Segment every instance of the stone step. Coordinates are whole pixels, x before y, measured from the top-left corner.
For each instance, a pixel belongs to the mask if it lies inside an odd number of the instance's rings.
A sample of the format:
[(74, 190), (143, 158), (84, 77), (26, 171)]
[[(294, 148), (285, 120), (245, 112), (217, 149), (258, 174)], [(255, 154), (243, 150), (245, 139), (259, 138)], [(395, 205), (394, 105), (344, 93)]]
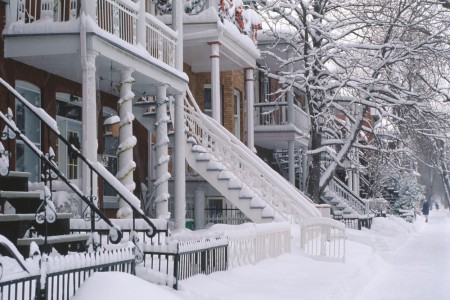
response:
[(28, 180), (32, 173), (26, 172), (10, 171), (8, 175), (3, 177), (0, 177), (0, 191), (28, 191)]
[(70, 251), (74, 252), (85, 251), (86, 249), (86, 243), (90, 237), (90, 233), (79, 233), (77, 234), (72, 234), (49, 236), (47, 238), (47, 245), (48, 249), (44, 249), (45, 245), (45, 237), (41, 236), (37, 237), (25, 238), (21, 238), (17, 239), (17, 245), (19, 250), (24, 256), (28, 256), (29, 250), (31, 243), (36, 243), (39, 247), (41, 252), (50, 252), (50, 249), (53, 248), (60, 254), (65, 255)]
[(20, 214), (21, 213), (35, 213), (39, 207), (41, 203), (41, 199), (40, 198), (41, 192), (37, 191), (27, 192), (29, 191), (6, 191), (2, 190), (0, 193), (0, 203), (4, 203), (4, 201), (8, 201), (16, 210), (16, 213)]

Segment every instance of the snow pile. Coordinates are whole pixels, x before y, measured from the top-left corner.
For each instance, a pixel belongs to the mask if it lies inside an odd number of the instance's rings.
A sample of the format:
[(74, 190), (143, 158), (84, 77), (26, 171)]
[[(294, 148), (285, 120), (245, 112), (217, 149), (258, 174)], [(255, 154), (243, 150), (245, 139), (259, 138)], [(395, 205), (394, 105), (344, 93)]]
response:
[(100, 300), (126, 299), (141, 300), (155, 299), (174, 300), (180, 300), (181, 298), (172, 292), (166, 287), (161, 287), (147, 282), (135, 276), (129, 274), (118, 272), (99, 272), (94, 274), (87, 280), (83, 284), (77, 291), (75, 296), (70, 299), (77, 300), (89, 300), (93, 299)]

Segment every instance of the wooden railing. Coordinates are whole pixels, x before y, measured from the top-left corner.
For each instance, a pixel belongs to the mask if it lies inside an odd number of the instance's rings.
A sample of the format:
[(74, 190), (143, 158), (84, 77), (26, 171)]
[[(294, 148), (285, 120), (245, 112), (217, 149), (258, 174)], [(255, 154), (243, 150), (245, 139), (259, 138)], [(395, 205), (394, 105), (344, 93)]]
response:
[(185, 101), (185, 116), (188, 129), (188, 136), (194, 139), (198, 145), (202, 147), (217, 158), (226, 168), (236, 176), (244, 181), (246, 185), (278, 214), (285, 220), (293, 221), (298, 223), (301, 219), (314, 216), (320, 216), (320, 214), (313, 204), (311, 200), (295, 187), (284, 179), (280, 174), (275, 171), (263, 161), (236, 137), (214, 120), (203, 114), (194, 99), (192, 94), (188, 89), (188, 96)]
[(321, 260), (345, 262), (345, 241), (346, 237), (345, 232), (345, 225), (342, 223), (332, 219), (326, 218), (310, 218), (301, 222), (301, 249), (303, 249), (307, 255), (315, 258)]
[[(288, 124), (287, 116), (288, 112), (287, 113), (288, 106), (286, 102), (262, 102), (254, 104), (254, 115), (255, 113), (254, 124), (256, 126), (285, 125)], [(307, 113), (302, 110), (296, 105), (293, 106), (294, 114), (294, 119), (292, 124), (306, 134), (309, 134), (310, 121)]]
[[(177, 40), (177, 34), (169, 27), (163, 23), (154, 16), (145, 11), (145, 2), (147, 1), (142, 0), (136, 3), (130, 0), (90, 0), (86, 1), (87, 7), (82, 7), (80, 0), (11, 0), (9, 5), (11, 13), (7, 23), (9, 24), (15, 22), (30, 25), (37, 21), (42, 24), (43, 21), (51, 23), (58, 23), (72, 21), (80, 17), (81, 12), (85, 12), (90, 18), (96, 22), (97, 26), (115, 37), (132, 45), (137, 45), (139, 44), (145, 48), (151, 56), (168, 65), (174, 67), (175, 63), (175, 47)], [(55, 30), (59, 30), (57, 25)]]

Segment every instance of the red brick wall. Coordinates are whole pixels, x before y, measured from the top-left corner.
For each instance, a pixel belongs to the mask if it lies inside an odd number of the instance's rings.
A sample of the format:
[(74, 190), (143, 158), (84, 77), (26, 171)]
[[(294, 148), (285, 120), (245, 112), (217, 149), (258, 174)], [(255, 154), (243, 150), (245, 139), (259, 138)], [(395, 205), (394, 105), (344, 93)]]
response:
[[(244, 96), (245, 87), (244, 76), (244, 70), (239, 70), (237, 71), (231, 71), (221, 72), (220, 76), (220, 80), (223, 91), (223, 105), (222, 109), (223, 119), (223, 124), (230, 132), (234, 132), (234, 103), (233, 99), (234, 95), (234, 90), (238, 90), (240, 94), (240, 116), (241, 140), (244, 140), (244, 126), (245, 122), (244, 109), (245, 105)], [(184, 67), (184, 71), (189, 77), (189, 87), (193, 94), (200, 108), (204, 110), (204, 86), (210, 84), (211, 84), (211, 76), (210, 72), (193, 73), (189, 65), (185, 64)]]

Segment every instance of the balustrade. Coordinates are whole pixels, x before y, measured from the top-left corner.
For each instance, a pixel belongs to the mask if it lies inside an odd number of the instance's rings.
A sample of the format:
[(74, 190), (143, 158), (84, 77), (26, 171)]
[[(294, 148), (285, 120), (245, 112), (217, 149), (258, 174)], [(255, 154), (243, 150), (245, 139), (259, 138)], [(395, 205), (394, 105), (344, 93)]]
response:
[(139, 44), (144, 47), (151, 56), (168, 65), (174, 67), (175, 63), (175, 47), (177, 40), (177, 34), (170, 28), (155, 17), (145, 11), (145, 0), (135, 3), (129, 0), (92, 0), (86, 1), (86, 7), (83, 7), (80, 0), (12, 0), (10, 4), (12, 12), (8, 25), (14, 22), (30, 25), (34, 23), (51, 22), (56, 23), (67, 22), (79, 19), (81, 12), (85, 12), (91, 19), (95, 21), (98, 27), (121, 40), (133, 45)]

